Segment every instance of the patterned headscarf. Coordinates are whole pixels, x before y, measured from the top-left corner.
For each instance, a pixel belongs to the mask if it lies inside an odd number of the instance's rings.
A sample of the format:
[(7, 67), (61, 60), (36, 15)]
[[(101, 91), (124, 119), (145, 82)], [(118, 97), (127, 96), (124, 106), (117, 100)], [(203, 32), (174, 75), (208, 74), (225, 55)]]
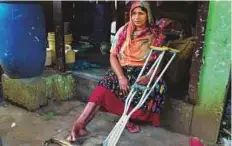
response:
[[(162, 30), (161, 28), (160, 28), (154, 23), (150, 8), (149, 3), (144, 1), (137, 1), (132, 4), (129, 15), (130, 15), (130, 19), (129, 22), (124, 25), (118, 36), (116, 43), (113, 47), (112, 49), (119, 55), (119, 59), (122, 59), (121, 63), (126, 65), (125, 61), (134, 63), (136, 66), (136, 62), (138, 62), (138, 66), (139, 64), (140, 66), (145, 59), (148, 53), (149, 53), (150, 45), (157, 46), (161, 46), (163, 43), (165, 39), (165, 35), (163, 35)], [(133, 10), (138, 7), (141, 7), (146, 9), (147, 11), (148, 23), (146, 28), (142, 31), (134, 35), (136, 27), (133, 22), (131, 17), (132, 13)]]

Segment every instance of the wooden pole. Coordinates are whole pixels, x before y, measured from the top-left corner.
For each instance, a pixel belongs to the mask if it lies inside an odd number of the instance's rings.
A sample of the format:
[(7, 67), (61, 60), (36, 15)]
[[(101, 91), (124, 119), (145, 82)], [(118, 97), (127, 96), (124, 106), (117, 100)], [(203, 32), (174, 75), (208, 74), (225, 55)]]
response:
[(125, 19), (125, 1), (117, 1), (116, 17), (116, 30), (117, 30), (122, 26), (125, 24), (124, 17)]
[(199, 1), (198, 4), (197, 12), (196, 29), (196, 35), (198, 38), (195, 45), (192, 56), (192, 62), (190, 70), (191, 75), (190, 76), (189, 87), (188, 91), (189, 95), (186, 100), (190, 103), (193, 104), (197, 104), (199, 98), (198, 95), (198, 85), (200, 74), (200, 69), (202, 64), (202, 60), (204, 44), (205, 35), (205, 31), (207, 20), (209, 6), (209, 2), (207, 1)]
[(53, 14), (54, 18), (55, 34), (55, 39), (56, 57), (56, 70), (59, 72), (65, 72), (65, 52), (64, 35), (64, 25), (62, 15), (62, 1), (53, 1)]

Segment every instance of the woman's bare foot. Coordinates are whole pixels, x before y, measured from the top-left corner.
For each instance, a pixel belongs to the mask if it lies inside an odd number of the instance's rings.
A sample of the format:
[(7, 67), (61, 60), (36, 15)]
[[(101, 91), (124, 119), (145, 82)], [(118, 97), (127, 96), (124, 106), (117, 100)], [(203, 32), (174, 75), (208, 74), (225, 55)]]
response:
[(131, 133), (136, 133), (140, 132), (140, 126), (137, 125), (131, 122), (128, 122), (126, 126), (126, 129)]
[(72, 129), (71, 135), (69, 136), (68, 136), (67, 140), (70, 142), (75, 142), (79, 136), (80, 137), (85, 136), (89, 134), (90, 133), (86, 130), (87, 129), (83, 127), (83, 124), (79, 124), (78, 123), (74, 124), (74, 125)]

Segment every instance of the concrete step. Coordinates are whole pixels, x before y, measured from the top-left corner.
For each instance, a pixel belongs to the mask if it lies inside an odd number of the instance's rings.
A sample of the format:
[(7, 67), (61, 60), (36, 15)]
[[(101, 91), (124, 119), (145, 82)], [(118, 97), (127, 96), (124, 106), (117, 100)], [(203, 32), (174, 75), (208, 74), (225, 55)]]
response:
[(43, 75), (37, 77), (18, 79), (13, 79), (9, 78), (6, 74), (3, 74), (2, 77), (3, 93), (6, 98), (7, 99), (23, 107), (24, 107), (30, 111), (33, 111), (41, 107), (41, 106), (45, 106), (49, 101), (50, 100), (67, 100), (75, 97), (76, 95), (76, 91), (75, 80), (72, 74), (69, 72), (63, 74), (59, 74), (55, 72), (52, 70), (47, 70), (45, 71), (44, 71)]
[(96, 86), (99, 80), (103, 77), (105, 72), (106, 72), (107, 68), (96, 68), (98, 69), (92, 68), (94, 69), (90, 68), (92, 69), (88, 69), (77, 71), (73, 71), (72, 74), (74, 77), (76, 81), (76, 89), (78, 94), (77, 99), (81, 101), (86, 102), (88, 101), (88, 98), (91, 93)]
[[(11, 79), (5, 75), (2, 76), (4, 94), (6, 98), (26, 108), (31, 111), (38, 109), (42, 106), (46, 105), (50, 100), (65, 100), (74, 99), (87, 103), (89, 96), (99, 80), (102, 78), (107, 68), (96, 68), (94, 69), (89, 69), (78, 71), (67, 72), (63, 74), (58, 74), (55, 72), (49, 71), (45, 71), (43, 75), (39, 77), (23, 79)], [(162, 126), (172, 131), (181, 133), (186, 135), (190, 135), (190, 128), (192, 117), (193, 106), (182, 101), (168, 97), (166, 98), (165, 107), (161, 114), (162, 122), (161, 120)]]

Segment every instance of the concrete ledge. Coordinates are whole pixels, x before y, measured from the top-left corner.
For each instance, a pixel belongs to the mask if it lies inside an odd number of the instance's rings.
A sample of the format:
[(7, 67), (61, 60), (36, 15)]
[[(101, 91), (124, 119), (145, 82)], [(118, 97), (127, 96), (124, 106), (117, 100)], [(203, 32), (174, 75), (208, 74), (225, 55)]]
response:
[(84, 78), (75, 77), (76, 79), (75, 78), (76, 88), (76, 92), (78, 93), (77, 100), (87, 103), (85, 102), (88, 102), (88, 99), (93, 90), (97, 84), (97, 81), (93, 80), (89, 80)]
[(161, 115), (162, 125), (164, 127), (172, 131), (180, 133), (187, 135), (190, 135), (191, 133), (191, 126), (193, 110), (193, 105), (185, 103), (185, 102), (167, 97), (167, 99), (165, 102), (165, 106)]
[(3, 74), (2, 77), (3, 92), (7, 99), (13, 102), (22, 106), (31, 111), (33, 111), (37, 109), (41, 106), (43, 106), (47, 104), (49, 99), (50, 100), (65, 100), (70, 99), (76, 96), (75, 85), (75, 81), (71, 73), (59, 74), (49, 71), (45, 71), (43, 75), (39, 77), (28, 78), (22, 79), (12, 79), (7, 76), (8, 75)]
[(97, 85), (98, 81), (102, 78), (107, 69), (108, 68), (103, 68), (99, 69), (88, 69), (81, 71), (76, 71), (72, 72), (73, 75), (75, 79), (76, 87), (76, 91), (78, 94), (78, 100), (83, 102), (87, 102), (89, 97), (93, 90)]
[[(48, 72), (46, 72), (40, 77), (25, 79), (11, 79), (5, 75), (2, 76), (3, 84), (4, 94), (8, 99), (21, 105), (32, 111), (39, 108), (41, 106), (47, 104), (49, 100), (65, 100), (74, 98), (78, 100), (83, 102), (87, 102), (90, 95), (97, 84), (98, 80), (102, 77), (105, 72), (105, 69), (91, 69), (86, 71), (70, 72), (64, 74), (60, 74)], [(161, 115), (162, 122), (162, 126), (172, 131), (181, 133), (186, 135), (190, 135), (190, 127), (192, 118), (192, 114), (193, 106), (182, 101), (173, 99), (171, 98), (167, 98), (163, 112)]]

